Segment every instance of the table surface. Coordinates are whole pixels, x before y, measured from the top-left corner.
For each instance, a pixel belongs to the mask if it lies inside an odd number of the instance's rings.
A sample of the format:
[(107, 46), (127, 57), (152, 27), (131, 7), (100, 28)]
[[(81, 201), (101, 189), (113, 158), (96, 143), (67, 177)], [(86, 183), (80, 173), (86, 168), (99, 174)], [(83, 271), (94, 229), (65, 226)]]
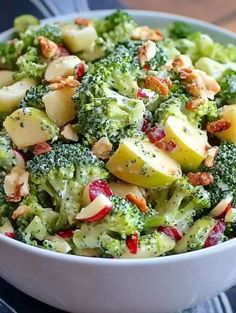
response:
[(229, 29), (236, 32), (236, 0), (121, 0), (122, 3), (130, 8), (140, 9), (161, 11), (184, 15), (203, 20), (210, 22)]

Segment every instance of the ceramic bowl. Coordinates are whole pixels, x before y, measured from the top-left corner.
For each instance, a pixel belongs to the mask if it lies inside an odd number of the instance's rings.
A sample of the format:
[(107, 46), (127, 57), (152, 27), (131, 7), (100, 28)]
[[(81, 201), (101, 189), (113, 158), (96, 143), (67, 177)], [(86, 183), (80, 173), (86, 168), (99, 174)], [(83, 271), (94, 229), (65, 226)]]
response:
[[(0, 276), (19, 289), (29, 295), (48, 304), (69, 312), (82, 313), (170, 313), (193, 306), (209, 297), (216, 295), (236, 283), (236, 238), (220, 245), (202, 250), (179, 255), (168, 256), (159, 258), (128, 260), (105, 259), (65, 255), (36, 248), (0, 235)], [(208, 33), (216, 40), (222, 43), (236, 43), (236, 35), (213, 25), (189, 18), (164, 13), (130, 10), (129, 13), (141, 24), (146, 24), (153, 26), (164, 27), (176, 20), (188, 22), (197, 30)], [(99, 18), (109, 13), (109, 11), (95, 11), (79, 15)], [(44, 22), (53, 22), (57, 20), (70, 20), (77, 15), (69, 15), (46, 20)], [(0, 35), (0, 40), (5, 40), (11, 35), (12, 29)]]

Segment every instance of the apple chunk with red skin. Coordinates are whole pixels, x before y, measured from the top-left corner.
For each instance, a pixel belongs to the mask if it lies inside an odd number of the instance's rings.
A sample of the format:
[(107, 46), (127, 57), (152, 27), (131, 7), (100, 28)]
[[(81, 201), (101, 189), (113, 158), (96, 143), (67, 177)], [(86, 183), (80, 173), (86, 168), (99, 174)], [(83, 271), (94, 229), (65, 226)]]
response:
[(92, 222), (97, 221), (105, 217), (112, 209), (112, 203), (109, 199), (109, 198), (102, 194), (99, 194), (90, 204), (85, 207), (77, 214), (76, 219), (80, 220), (81, 221)]
[(227, 196), (227, 197), (223, 199), (211, 210), (210, 215), (216, 218), (223, 218), (227, 213), (230, 208), (232, 208), (233, 197), (230, 195)]
[(88, 183), (84, 189), (82, 197), (82, 200), (83, 206), (86, 206), (92, 201), (99, 195), (102, 194), (108, 197), (112, 196), (113, 194), (112, 190), (108, 183), (106, 181), (98, 179), (99, 180), (90, 181), (92, 182)]

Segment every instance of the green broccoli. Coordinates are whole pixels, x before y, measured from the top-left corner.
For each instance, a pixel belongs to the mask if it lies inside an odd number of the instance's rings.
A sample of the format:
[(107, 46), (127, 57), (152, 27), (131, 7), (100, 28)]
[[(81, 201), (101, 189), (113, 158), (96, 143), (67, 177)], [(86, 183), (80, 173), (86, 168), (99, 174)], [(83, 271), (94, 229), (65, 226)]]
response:
[(3, 174), (5, 176), (6, 173), (10, 172), (11, 168), (15, 165), (15, 155), (13, 150), (11, 147), (10, 141), (9, 137), (5, 134), (1, 132), (0, 135), (0, 178)]
[(236, 103), (236, 68), (235, 70), (231, 69), (226, 69), (218, 81), (220, 85), (221, 89), (221, 90), (218, 96), (222, 105), (228, 104), (232, 104)]
[(16, 39), (5, 42), (0, 42), (0, 69), (13, 70), (16, 68), (16, 61), (21, 54), (22, 54), (23, 48), (23, 41)]
[(108, 256), (119, 257), (124, 252), (125, 246), (125, 240), (129, 235), (143, 231), (144, 219), (144, 215), (135, 205), (123, 198), (117, 196), (113, 196), (109, 198), (113, 204), (112, 211), (104, 218), (98, 222), (82, 223), (80, 229), (75, 232), (73, 239), (74, 243), (79, 250), (88, 249), (93, 249), (100, 248), (102, 256)]
[[(111, 142), (116, 143), (119, 141), (120, 136), (125, 134), (130, 129), (140, 129), (145, 109), (143, 102), (140, 100), (126, 98), (111, 90), (106, 89), (107, 97), (99, 98), (95, 98), (92, 103), (83, 104), (78, 111), (78, 119), (79, 133), (84, 136), (85, 141), (84, 142), (91, 145), (102, 137), (108, 137)], [(105, 90), (104, 83), (101, 87), (101, 90)]]
[(123, 42), (131, 38), (133, 32), (136, 26), (136, 23), (127, 13), (123, 11), (117, 10), (117, 11), (108, 16), (107, 16), (103, 19), (96, 21), (95, 25), (98, 35), (102, 37), (107, 41), (111, 41), (111, 42), (116, 44), (117, 43)]
[(48, 235), (54, 234), (56, 232), (62, 229), (67, 229), (68, 225), (67, 219), (61, 214), (55, 211), (50, 208), (45, 208), (39, 204), (37, 197), (33, 195), (29, 195), (28, 197), (23, 200), (20, 204), (20, 206), (26, 206), (26, 210), (22, 215), (18, 217), (16, 221), (18, 229), (21, 234), (22, 240), (30, 244), (32, 239), (33, 238), (42, 241)]
[(211, 101), (207, 99), (202, 99), (201, 103), (195, 108), (190, 110), (186, 106), (184, 110), (185, 111), (183, 111), (190, 123), (197, 127), (201, 126), (202, 122), (205, 121), (211, 121), (216, 119), (218, 115), (218, 113), (217, 106), (215, 101)]
[(83, 223), (80, 228), (81, 229), (74, 231), (73, 242), (79, 255), (84, 255), (88, 249), (94, 251), (95, 249), (97, 256), (110, 257), (118, 257), (124, 252), (125, 248), (125, 240), (116, 238), (110, 233), (108, 233), (104, 223)]
[(202, 57), (208, 57), (220, 62), (225, 63), (230, 61), (235, 62), (236, 60), (236, 46), (231, 44), (224, 46), (218, 43), (213, 41), (211, 37), (205, 34), (198, 32), (194, 32), (196, 33), (192, 33), (186, 38), (176, 39), (176, 46), (182, 54), (186, 54), (190, 56), (194, 63), (195, 62)]
[(126, 236), (142, 231), (144, 223), (144, 215), (135, 205), (123, 198), (117, 196), (113, 196), (109, 199), (113, 204), (112, 210), (110, 214), (106, 216), (103, 222), (106, 226), (108, 230), (119, 234), (122, 238), (126, 238)]
[(80, 208), (81, 196), (81, 192), (84, 186), (90, 181), (99, 178), (103, 179), (108, 177), (108, 172), (105, 170), (103, 162), (99, 160), (87, 149), (79, 144), (65, 144), (57, 143), (52, 146), (52, 150), (48, 153), (37, 156), (27, 162), (27, 168), (30, 174), (31, 184), (36, 185), (38, 190), (47, 192), (51, 197), (58, 211), (63, 215), (67, 216), (69, 223), (73, 225), (75, 216), (78, 212)]
[(36, 80), (42, 80), (46, 68), (46, 64), (41, 63), (40, 57), (39, 53), (37, 49), (33, 47), (29, 47), (26, 51), (26, 53), (20, 56), (17, 60), (16, 64), (18, 67), (18, 72), (14, 75), (16, 79), (29, 78), (27, 77), (32, 78)]
[(39, 109), (44, 109), (45, 106), (42, 100), (43, 96), (49, 91), (49, 87), (45, 85), (39, 85), (35, 87), (32, 87), (26, 92), (25, 96), (20, 103), (19, 107), (33, 107)]
[[(174, 226), (178, 227), (181, 231), (186, 231), (193, 222), (195, 216), (201, 214), (202, 214), (203, 210), (211, 207), (211, 200), (209, 192), (205, 190), (202, 186), (193, 186), (189, 183), (187, 178), (183, 177), (176, 182), (171, 190), (162, 190), (157, 193), (155, 197), (156, 199), (156, 209), (158, 213), (157, 215), (147, 216), (145, 222), (145, 226), (146, 228), (162, 226)], [(168, 194), (171, 192), (171, 195)]]
[(185, 38), (193, 32), (192, 27), (187, 23), (179, 21), (175, 21), (177, 22), (174, 22), (170, 29), (170, 37), (172, 37), (176, 39), (179, 38)]
[(236, 145), (228, 143), (222, 143), (219, 147), (219, 152), (215, 161), (214, 166), (210, 168), (208, 167), (202, 169), (208, 172), (213, 175), (214, 181), (211, 185), (207, 186), (207, 190), (208, 190), (211, 196), (213, 206), (215, 205), (227, 196), (232, 195), (234, 200), (234, 204), (236, 204)]
[(20, 33), (20, 38), (23, 42), (24, 44), (24, 48), (26, 48), (30, 46), (38, 46), (38, 37), (41, 36), (45, 37), (52, 41), (56, 43), (61, 43), (62, 41), (62, 34), (59, 26), (55, 24), (53, 25), (46, 24), (46, 25), (35, 26), (31, 26), (24, 32)]
[(184, 94), (177, 94), (176, 96), (174, 93), (171, 97), (161, 102), (159, 106), (154, 113), (154, 121), (163, 125), (164, 125), (169, 116), (174, 116), (172, 115), (182, 118), (183, 116), (183, 109), (188, 99)]
[(6, 198), (6, 194), (5, 194), (3, 186), (3, 182), (1, 180), (0, 189), (0, 225), (2, 220), (2, 219), (6, 218), (4, 217), (11, 218), (12, 213), (15, 209), (16, 208), (16, 204), (12, 202), (8, 202)]

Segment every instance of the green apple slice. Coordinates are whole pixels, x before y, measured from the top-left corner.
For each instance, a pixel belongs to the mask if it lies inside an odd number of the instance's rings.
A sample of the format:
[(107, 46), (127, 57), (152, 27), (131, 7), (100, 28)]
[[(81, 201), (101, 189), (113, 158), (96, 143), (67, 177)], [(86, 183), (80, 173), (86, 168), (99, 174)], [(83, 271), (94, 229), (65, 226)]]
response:
[(85, 27), (81, 29), (76, 25), (64, 25), (61, 27), (63, 40), (65, 44), (69, 49), (72, 53), (76, 53), (80, 51), (87, 50), (91, 45), (98, 37), (95, 27), (91, 25), (92, 26)]
[(8, 86), (14, 83), (13, 75), (14, 73), (13, 71), (5, 70), (0, 70), (0, 88)]
[(181, 176), (181, 171), (180, 166), (163, 151), (159, 149), (152, 144), (148, 142), (134, 138), (125, 138), (120, 144), (118, 148), (106, 165), (108, 170), (113, 174), (124, 181), (146, 188), (157, 188), (169, 185), (170, 184)]
[(6, 113), (10, 113), (14, 111), (18, 106), (19, 102), (23, 99), (27, 90), (31, 88), (29, 87), (35, 86), (35, 81), (31, 79), (23, 79), (9, 86), (1, 88), (0, 91), (0, 112)]
[(14, 143), (19, 149), (23, 149), (36, 144), (40, 142), (46, 141), (51, 139), (58, 133), (58, 129), (47, 116), (45, 113), (35, 108), (30, 107), (28, 108), (22, 108), (17, 110), (7, 117), (3, 125)]
[(216, 134), (219, 138), (235, 144), (236, 144), (236, 104), (232, 104), (232, 105), (225, 106), (223, 107), (219, 110), (219, 114), (220, 118), (228, 120), (231, 122), (231, 126), (226, 130), (221, 132), (216, 133)]
[(198, 129), (190, 124), (186, 119), (182, 119), (174, 116), (170, 116), (167, 120), (164, 128), (165, 130), (166, 136), (165, 138), (166, 142), (172, 141), (177, 147), (168, 154), (174, 159), (186, 170), (196, 170), (200, 166), (201, 162), (205, 159), (206, 155), (206, 147), (208, 143), (207, 139), (207, 135), (205, 131)]
[(76, 114), (73, 101), (72, 102), (72, 97), (75, 93), (76, 92), (76, 88), (65, 87), (65, 88), (48, 92), (43, 98), (42, 100), (45, 105), (45, 109), (46, 113), (51, 120), (59, 127), (63, 126), (74, 119)]

